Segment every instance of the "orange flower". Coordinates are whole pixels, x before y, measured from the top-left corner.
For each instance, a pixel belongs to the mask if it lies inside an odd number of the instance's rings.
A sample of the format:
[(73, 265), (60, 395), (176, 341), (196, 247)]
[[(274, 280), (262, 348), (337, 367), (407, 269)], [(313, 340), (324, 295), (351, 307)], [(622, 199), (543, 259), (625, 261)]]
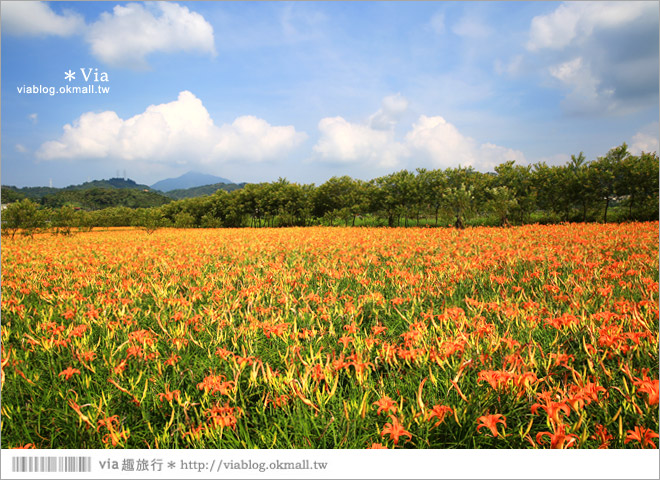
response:
[(484, 370), (479, 372), (478, 381), (479, 383), (485, 380), (490, 384), (492, 388), (496, 390), (506, 385), (509, 380), (513, 379), (514, 375), (508, 372), (504, 371), (488, 371)]
[(179, 390), (171, 391), (169, 390), (169, 386), (166, 386), (165, 393), (159, 393), (158, 395), (161, 402), (165, 399), (169, 402), (171, 402), (176, 399), (178, 399), (180, 392)]
[(387, 447), (379, 443), (375, 443), (375, 442), (367, 449), (387, 449)]
[(627, 444), (631, 441), (635, 440), (639, 442), (641, 446), (641, 448), (645, 448), (649, 445), (656, 449), (657, 449), (656, 444), (651, 440), (654, 438), (659, 438), (659, 434), (652, 430), (644, 427), (636, 426), (633, 431), (628, 429), (626, 439), (624, 440), (624, 444)]
[(112, 425), (119, 422), (119, 418), (116, 414), (112, 416), (103, 418), (103, 419), (97, 421), (98, 426), (97, 427), (97, 431), (99, 431), (102, 426), (106, 427), (109, 430), (113, 430), (114, 426)]
[(61, 372), (60, 372), (58, 376), (60, 376), (64, 375), (66, 380), (70, 379), (74, 374), (80, 374), (81, 372), (77, 369), (71, 368), (73, 367), (68, 367), (67, 369)]
[(381, 436), (389, 434), (395, 445), (397, 445), (400, 437), (403, 436), (407, 436), (409, 441), (412, 437), (412, 434), (404, 429), (398, 418), (390, 414), (390, 418), (392, 419), (392, 423), (385, 423)]
[(556, 427), (556, 426), (560, 425), (561, 421), (559, 415), (562, 412), (570, 416), (570, 407), (564, 402), (555, 402), (550, 399), (550, 392), (545, 392), (539, 395), (538, 399), (545, 402), (545, 404), (536, 403), (532, 405), (531, 410), (532, 414), (537, 414), (539, 408), (545, 410), (552, 425)]
[(640, 393), (648, 393), (648, 402), (649, 406), (658, 405), (659, 403), (659, 380), (652, 381), (648, 379), (643, 379), (645, 380), (640, 380), (634, 383), (638, 387), (637, 392)]
[(391, 411), (396, 414), (397, 409), (397, 404), (388, 396), (383, 396), (382, 398), (372, 404), (378, 406), (377, 414), (380, 415), (380, 413), (384, 411), (387, 415)]
[(564, 424), (558, 426), (556, 433), (544, 432), (539, 432), (536, 436), (536, 440), (538, 444), (544, 444), (543, 437), (547, 435), (550, 439), (550, 449), (562, 449), (569, 448), (576, 445), (577, 440), (578, 436), (571, 434), (566, 434)]
[(204, 382), (198, 383), (198, 389), (202, 390), (206, 393), (211, 392), (209, 393), (214, 394), (219, 391), (221, 395), (229, 395), (235, 384), (233, 381), (225, 381), (225, 377), (222, 375), (215, 376), (211, 375), (204, 378)]
[(613, 436), (609, 434), (606, 428), (602, 424), (596, 425), (596, 430), (594, 435), (589, 437), (594, 440), (598, 440), (601, 442), (598, 448), (601, 449), (605, 449), (609, 447), (609, 443), (613, 438)]
[(175, 354), (172, 354), (164, 363), (165, 366), (172, 366), (176, 364), (181, 357)]
[(453, 413), (453, 411), (450, 407), (439, 404), (436, 404), (432, 409), (428, 415), (426, 420), (430, 420), (435, 417), (438, 421), (435, 424), (436, 427), (440, 425), (443, 421), (447, 413)]
[(477, 428), (477, 433), (482, 428), (487, 427), (491, 432), (493, 437), (498, 437), (497, 424), (502, 423), (506, 428), (506, 417), (501, 414), (490, 414), (479, 417), (478, 420), (480, 423)]
[(339, 338), (338, 343), (342, 343), (344, 349), (348, 347), (348, 344), (353, 342), (354, 338), (347, 335), (344, 335)]

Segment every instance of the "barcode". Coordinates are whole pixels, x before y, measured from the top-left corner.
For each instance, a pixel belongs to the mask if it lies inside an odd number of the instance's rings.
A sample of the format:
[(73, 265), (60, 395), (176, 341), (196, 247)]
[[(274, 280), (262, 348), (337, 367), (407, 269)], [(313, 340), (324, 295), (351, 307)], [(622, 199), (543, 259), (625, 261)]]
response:
[(91, 457), (66, 457), (44, 456), (23, 456), (12, 458), (12, 472), (91, 472)]

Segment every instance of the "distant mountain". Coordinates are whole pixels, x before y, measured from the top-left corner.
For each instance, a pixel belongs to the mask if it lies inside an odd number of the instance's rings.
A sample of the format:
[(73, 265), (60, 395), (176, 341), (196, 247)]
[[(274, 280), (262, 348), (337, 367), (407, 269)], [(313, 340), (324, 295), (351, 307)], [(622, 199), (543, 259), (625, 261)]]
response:
[(172, 190), (176, 190), (185, 189), (220, 183), (228, 184), (232, 184), (232, 181), (224, 178), (202, 173), (190, 171), (178, 177), (165, 179), (155, 183), (150, 187), (163, 192), (168, 192)]
[(206, 185), (184, 189), (177, 189), (168, 191), (165, 195), (173, 199), (177, 199), (191, 198), (214, 194), (217, 190), (223, 190), (230, 192), (243, 188), (245, 183), (238, 184), (230, 183), (229, 184), (223, 183), (215, 183), (217, 184)]

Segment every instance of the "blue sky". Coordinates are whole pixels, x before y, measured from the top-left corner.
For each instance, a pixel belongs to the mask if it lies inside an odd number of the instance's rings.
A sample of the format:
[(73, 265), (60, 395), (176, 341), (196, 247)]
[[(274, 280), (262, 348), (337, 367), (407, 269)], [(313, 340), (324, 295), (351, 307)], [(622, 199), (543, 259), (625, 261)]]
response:
[[(131, 179), (148, 184), (193, 170), (247, 182), (273, 181), (282, 176), (295, 182), (319, 184), (336, 174), (368, 179), (401, 169), (442, 168), (470, 165), (483, 172), (502, 162), (562, 164), (581, 151), (591, 160), (626, 141), (634, 153), (658, 150), (659, 31), (657, 2), (465, 2), (2, 2), (1, 183), (19, 186), (49, 185), (64, 186), (126, 173)], [(31, 88), (63, 90), (67, 87), (110, 88), (106, 93), (27, 93)], [(66, 71), (74, 72), (76, 79), (65, 80)], [(80, 69), (93, 72), (86, 82)]]

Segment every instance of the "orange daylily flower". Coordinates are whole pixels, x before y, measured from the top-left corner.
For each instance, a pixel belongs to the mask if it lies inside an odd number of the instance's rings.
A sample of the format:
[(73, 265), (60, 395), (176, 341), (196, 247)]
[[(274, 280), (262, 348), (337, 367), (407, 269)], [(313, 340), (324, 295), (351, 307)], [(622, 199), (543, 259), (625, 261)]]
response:
[(659, 384), (659, 380), (653, 380), (646, 379), (642, 380), (639, 380), (634, 384), (638, 387), (637, 390), (638, 393), (647, 393), (648, 397), (647, 401), (649, 406), (658, 405), (659, 403), (660, 391)]
[(427, 420), (430, 420), (435, 417), (437, 421), (434, 426), (439, 426), (443, 421), (446, 415), (454, 412), (450, 407), (439, 404), (436, 404), (431, 410), (427, 416)]
[(639, 441), (641, 448), (645, 448), (650, 445), (652, 448), (657, 449), (656, 444), (651, 440), (654, 438), (659, 438), (659, 434), (652, 430), (644, 427), (637, 426), (632, 430), (628, 430), (626, 438), (623, 444), (627, 444), (631, 441)]
[(367, 449), (387, 449), (387, 446), (385, 446), (379, 443), (375, 443), (375, 442)]
[(106, 427), (108, 430), (112, 430), (114, 428), (113, 425), (114, 423), (118, 423), (119, 419), (118, 415), (112, 415), (114, 416), (106, 417), (97, 421), (98, 426), (97, 427), (97, 431), (99, 431), (102, 426)]
[(380, 413), (384, 411), (387, 415), (390, 411), (395, 414), (397, 410), (397, 406), (396, 402), (388, 396), (383, 396), (382, 398), (372, 404), (379, 407), (376, 414), (380, 415)]
[(159, 393), (158, 395), (161, 402), (165, 399), (169, 402), (171, 402), (179, 397), (181, 391), (177, 390), (171, 391), (169, 390), (169, 386), (166, 386), (165, 393)]
[(381, 437), (382, 436), (389, 434), (395, 445), (397, 445), (400, 437), (403, 436), (407, 436), (409, 441), (412, 437), (412, 434), (406, 430), (400, 422), (396, 416), (390, 415), (391, 420), (392, 418), (392, 423), (386, 423), (381, 433)]
[(498, 437), (497, 424), (502, 423), (506, 428), (506, 417), (501, 414), (490, 414), (479, 417), (478, 420), (480, 423), (477, 428), (477, 433), (482, 428), (487, 427), (491, 432), (493, 437)]
[(565, 449), (576, 445), (578, 437), (572, 434), (566, 434), (564, 424), (558, 426), (556, 433), (544, 432), (539, 432), (536, 436), (536, 442), (540, 444), (544, 443), (543, 437), (548, 436), (550, 439), (550, 449)]
[(565, 402), (555, 402), (551, 400), (550, 392), (544, 392), (538, 396), (539, 400), (543, 401), (545, 404), (537, 403), (533, 404), (531, 408), (531, 412), (536, 415), (539, 409), (545, 410), (552, 425), (556, 426), (561, 424), (561, 420), (559, 416), (561, 412), (565, 413), (567, 416), (570, 415), (571, 409)]
[(598, 424), (595, 431), (594, 435), (590, 436), (591, 439), (600, 441), (599, 449), (605, 449), (609, 447), (609, 442), (613, 439), (612, 435), (608, 433), (607, 429), (602, 425)]
[(72, 368), (73, 367), (68, 367), (68, 368), (61, 372), (60, 372), (58, 376), (62, 376), (64, 375), (66, 380), (68, 380), (75, 374), (81, 374), (80, 370)]

